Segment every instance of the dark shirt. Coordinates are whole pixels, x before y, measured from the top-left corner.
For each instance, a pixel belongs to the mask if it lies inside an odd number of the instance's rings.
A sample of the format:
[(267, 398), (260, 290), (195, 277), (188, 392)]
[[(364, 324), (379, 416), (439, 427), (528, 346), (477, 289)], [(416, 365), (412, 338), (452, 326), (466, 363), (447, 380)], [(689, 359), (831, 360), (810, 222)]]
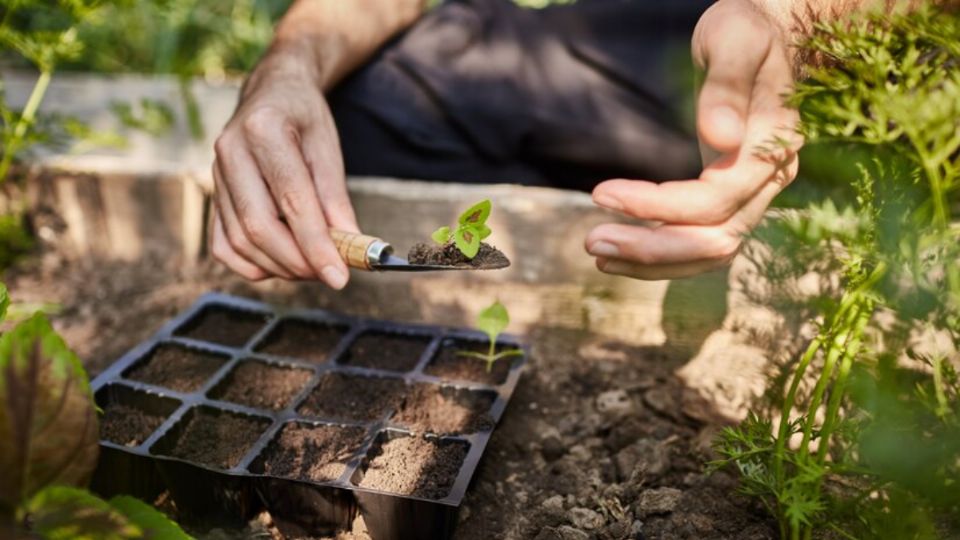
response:
[(656, 180), (692, 177), (698, 165), (695, 139), (691, 130), (693, 73), (689, 58), (689, 40), (699, 16), (711, 2), (706, 0), (584, 0), (539, 10), (520, 9), (508, 0), (451, 0), (435, 8), (337, 88), (330, 98), (341, 136), (347, 170), (352, 174), (378, 175), (464, 181), (510, 182), (590, 190), (598, 181), (615, 176)]

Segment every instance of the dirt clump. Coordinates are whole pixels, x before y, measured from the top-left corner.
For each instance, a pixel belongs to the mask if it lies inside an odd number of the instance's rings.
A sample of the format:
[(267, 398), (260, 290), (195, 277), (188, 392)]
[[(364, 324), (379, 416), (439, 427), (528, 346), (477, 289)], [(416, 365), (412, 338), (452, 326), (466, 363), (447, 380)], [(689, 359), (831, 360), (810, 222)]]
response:
[(486, 243), (481, 243), (477, 255), (471, 259), (466, 257), (454, 243), (450, 242), (441, 246), (436, 244), (420, 243), (413, 246), (408, 253), (408, 261), (412, 264), (437, 265), (477, 269), (500, 269), (508, 267), (510, 263), (509, 259), (498, 249)]

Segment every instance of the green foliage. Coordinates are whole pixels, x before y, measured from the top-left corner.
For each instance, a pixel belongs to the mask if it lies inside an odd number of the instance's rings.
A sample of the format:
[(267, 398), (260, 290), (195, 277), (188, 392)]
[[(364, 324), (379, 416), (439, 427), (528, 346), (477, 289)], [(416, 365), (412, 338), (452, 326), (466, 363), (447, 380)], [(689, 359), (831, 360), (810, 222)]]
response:
[(490, 200), (484, 200), (472, 206), (459, 216), (456, 230), (445, 226), (432, 233), (431, 238), (437, 243), (443, 245), (452, 240), (460, 251), (470, 260), (477, 255), (482, 240), (486, 239), (492, 232), (486, 222), (490, 214), (492, 206)]
[[(489, 349), (486, 354), (469, 351), (458, 351), (458, 355), (477, 358), (486, 362), (488, 373), (492, 370), (493, 364), (499, 359), (515, 356), (522, 356), (523, 352), (517, 349), (508, 349), (496, 353), (496, 343), (500, 334), (509, 324), (509, 314), (505, 307), (497, 300), (479, 313), (476, 322), (476, 327), (487, 335), (489, 342)], [(486, 212), (489, 213), (489, 205)]]
[(0, 477), (0, 509), (8, 512), (40, 490), (50, 485), (83, 486), (89, 479), (95, 466), (98, 452), (98, 433), (96, 412), (86, 375), (79, 360), (56, 333), (42, 314), (36, 314), (0, 337), (0, 423), (0, 470), (9, 471)]
[[(5, 471), (0, 477), (0, 536), (15, 538), (40, 538), (52, 540), (116, 540), (149, 538), (155, 540), (190, 540), (178, 526), (149, 505), (126, 496), (118, 496), (106, 502), (83, 489), (95, 468), (99, 446), (97, 411), (86, 374), (81, 363), (41, 313), (37, 313), (0, 336), (0, 470)], [(18, 305), (11, 306), (6, 287), (0, 282), (0, 322)]]
[[(960, 531), (960, 486), (960, 399), (955, 368), (960, 342), (960, 233), (951, 215), (960, 173), (960, 17), (954, 12), (924, 9), (908, 14), (876, 14), (818, 26), (804, 47), (827, 61), (824, 67), (813, 69), (788, 100), (800, 109), (802, 134), (813, 144), (832, 145), (851, 162), (839, 169), (846, 173), (850, 196), (841, 203), (811, 203), (804, 213), (792, 213), (759, 229), (757, 235), (770, 249), (762, 271), (778, 288), (779, 301), (803, 298), (789, 285), (812, 271), (827, 276), (819, 294), (802, 302), (818, 325), (819, 332), (793, 366), (783, 386), (770, 391), (781, 410), (779, 425), (753, 414), (738, 428), (725, 431), (715, 445), (726, 463), (735, 464), (742, 474), (742, 490), (759, 498), (779, 521), (783, 538), (810, 538), (826, 531), (854, 538), (938, 538), (938, 530)], [(914, 351), (915, 336), (933, 334), (948, 336), (953, 350), (921, 353)], [(875, 316), (881, 311), (894, 320), (881, 324)]]
[(83, 489), (63, 486), (52, 486), (41, 491), (20, 509), (18, 523), (27, 524), (24, 528), (46, 540), (123, 540), (148, 538), (152, 540), (190, 540), (189, 536), (177, 525), (156, 509), (134, 498), (127, 496), (117, 496), (106, 502)]
[(115, 102), (111, 104), (111, 109), (124, 126), (144, 131), (155, 136), (160, 136), (169, 131), (173, 126), (175, 119), (174, 113), (169, 106), (159, 101), (146, 98), (142, 98), (136, 108), (129, 102)]

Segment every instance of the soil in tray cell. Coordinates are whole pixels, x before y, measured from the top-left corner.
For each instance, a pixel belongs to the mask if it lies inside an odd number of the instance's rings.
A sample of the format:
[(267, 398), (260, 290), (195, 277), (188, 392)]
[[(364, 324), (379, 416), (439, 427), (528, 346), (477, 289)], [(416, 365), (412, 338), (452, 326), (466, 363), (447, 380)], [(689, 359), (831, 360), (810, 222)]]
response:
[(163, 423), (168, 415), (161, 415), (151, 414), (134, 407), (118, 403), (106, 406), (100, 421), (100, 437), (113, 443), (129, 447), (134, 447), (139, 445), (145, 440)]
[[(493, 365), (491, 370), (487, 372), (487, 363), (479, 358), (459, 355), (457, 351), (470, 351), (485, 354), (489, 353), (489, 344), (469, 341), (451, 341), (445, 343), (423, 371), (426, 373), (447, 380), (463, 380), (492, 385), (498, 385), (505, 382), (513, 362), (517, 360), (520, 356), (509, 356), (496, 361)], [(512, 346), (497, 346), (496, 353), (517, 348)]]
[(354, 341), (339, 362), (353, 366), (372, 368), (398, 372), (406, 372), (415, 368), (421, 355), (426, 349), (430, 342), (431, 338), (427, 336), (413, 336), (381, 332), (365, 332)]
[(286, 320), (279, 323), (258, 347), (257, 351), (273, 355), (302, 359), (316, 363), (321, 363), (326, 361), (328, 355), (338, 344), (346, 332), (346, 327), (335, 325), (297, 320)]
[(359, 421), (371, 421), (379, 419), (390, 410), (398, 406), (405, 390), (405, 384), (400, 379), (354, 376), (331, 372), (324, 375), (317, 386), (299, 408), (299, 412), (305, 415), (333, 419)]
[(205, 465), (225, 469), (236, 466), (270, 424), (270, 420), (202, 407), (198, 407), (188, 412), (180, 422), (155, 446), (154, 453), (183, 459)]
[(285, 425), (278, 435), (270, 444), (251, 469), (254, 473), (321, 482), (335, 481), (342, 475), (349, 460), (362, 446), (366, 433), (365, 429), (358, 427), (326, 425), (315, 425), (303, 423), (290, 423)]
[(227, 357), (207, 352), (203, 352), (172, 344), (164, 344), (156, 348), (145, 358), (136, 363), (124, 376), (129, 379), (167, 388), (182, 392), (192, 392), (197, 390), (227, 361)]
[(367, 488), (404, 495), (435, 499), (441, 499), (448, 495), (456, 480), (458, 472), (467, 454), (468, 444), (461, 441), (441, 441), (415, 436), (398, 436), (389, 439), (383, 438), (379, 444), (375, 444), (368, 457), (369, 461), (359, 485)]
[(222, 400), (262, 409), (281, 410), (287, 407), (295, 396), (306, 386), (313, 374), (311, 370), (269, 365), (265, 363), (251, 360), (245, 360), (237, 365), (227, 376), (227, 377), (210, 392), (209, 396), (214, 399)]
[(496, 396), (491, 392), (476, 391), (426, 384), (415, 384), (406, 394), (403, 401), (392, 420), (414, 431), (438, 434), (465, 434), (492, 429), (494, 421), (488, 413)]
[(203, 341), (211, 342), (232, 347), (242, 347), (263, 327), (268, 318), (267, 314), (232, 309), (222, 306), (209, 306), (204, 309), (176, 331), (175, 335)]

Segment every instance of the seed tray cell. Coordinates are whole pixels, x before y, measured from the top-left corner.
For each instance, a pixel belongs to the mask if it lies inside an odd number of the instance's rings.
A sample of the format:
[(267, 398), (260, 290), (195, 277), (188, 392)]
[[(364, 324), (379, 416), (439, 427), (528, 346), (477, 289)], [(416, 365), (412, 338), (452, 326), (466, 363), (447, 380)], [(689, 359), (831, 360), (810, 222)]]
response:
[(516, 387), (528, 351), (514, 336), (500, 336), (497, 347), (520, 349), (526, 354), (498, 361), (489, 373), (484, 362), (457, 354), (458, 350), (485, 350), (486, 338), (477, 331), (358, 318), (319, 310), (285, 311), (262, 303), (220, 294), (208, 294), (102, 373), (91, 384), (105, 416), (101, 436), (102, 457), (92, 486), (105, 495), (127, 492), (148, 500), (167, 489), (185, 518), (211, 525), (241, 525), (263, 507), (269, 510), (281, 531), (292, 536), (322, 535), (349, 528), (360, 513), (373, 540), (450, 538), (455, 527), (457, 511), (492, 433)]

